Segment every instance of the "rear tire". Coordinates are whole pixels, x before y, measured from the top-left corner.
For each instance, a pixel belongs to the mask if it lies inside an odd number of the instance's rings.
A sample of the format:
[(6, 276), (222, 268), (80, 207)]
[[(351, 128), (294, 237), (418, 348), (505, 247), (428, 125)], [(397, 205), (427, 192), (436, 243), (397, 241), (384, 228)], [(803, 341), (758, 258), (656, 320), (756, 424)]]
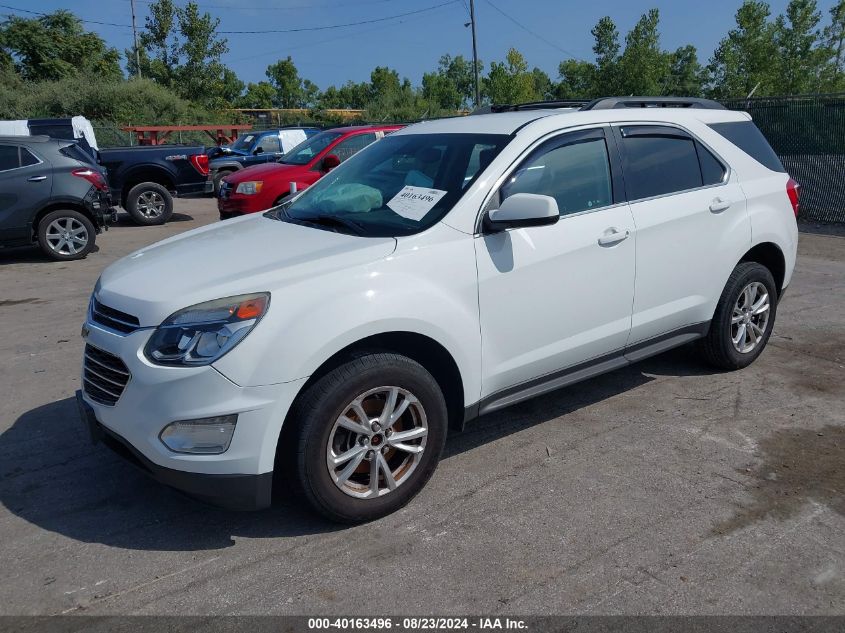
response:
[(49, 257), (57, 261), (70, 261), (84, 258), (94, 249), (96, 237), (96, 230), (90, 219), (78, 211), (68, 209), (53, 211), (44, 216), (39, 223), (37, 230), (37, 237), (40, 248)]
[(154, 182), (144, 182), (136, 185), (128, 192), (126, 200), (126, 209), (135, 223), (142, 225), (161, 225), (169, 220), (173, 212), (173, 199), (166, 187)]
[(351, 359), (319, 379), (297, 399), (287, 423), (295, 426), (282, 438), (287, 444), (281, 454), (286, 455), (287, 473), (312, 507), (330, 520), (346, 523), (370, 521), (396, 511), (407, 503), (423, 488), (438, 464), (447, 433), (447, 411), (444, 398), (438, 384), (428, 371), (415, 361), (393, 353), (371, 353)]
[(768, 268), (756, 262), (741, 262), (731, 273), (719, 301), (707, 336), (700, 342), (699, 349), (704, 359), (710, 364), (718, 368), (730, 370), (740, 369), (748, 366), (761, 354), (769, 339), (775, 322), (778, 293), (773, 277)]

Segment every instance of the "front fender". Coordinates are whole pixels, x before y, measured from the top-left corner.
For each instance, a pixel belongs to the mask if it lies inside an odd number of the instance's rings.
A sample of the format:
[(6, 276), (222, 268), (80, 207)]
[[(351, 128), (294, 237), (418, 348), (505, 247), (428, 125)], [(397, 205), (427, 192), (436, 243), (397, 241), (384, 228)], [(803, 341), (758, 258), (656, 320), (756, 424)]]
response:
[(425, 336), (437, 342), (451, 354), (462, 376), (465, 403), (477, 402), (480, 391), (481, 342), (479, 324), (475, 256), (471, 237), (446, 228), (455, 238), (420, 247), (419, 240), (400, 238), (417, 244), (418, 248), (400, 248), (391, 256), (373, 263), (305, 280), (272, 293), (271, 309), (255, 330), (232, 352), (215, 363), (215, 367), (235, 383), (249, 386), (288, 382), (309, 376), (336, 353), (361, 340), (378, 334), (408, 332)]

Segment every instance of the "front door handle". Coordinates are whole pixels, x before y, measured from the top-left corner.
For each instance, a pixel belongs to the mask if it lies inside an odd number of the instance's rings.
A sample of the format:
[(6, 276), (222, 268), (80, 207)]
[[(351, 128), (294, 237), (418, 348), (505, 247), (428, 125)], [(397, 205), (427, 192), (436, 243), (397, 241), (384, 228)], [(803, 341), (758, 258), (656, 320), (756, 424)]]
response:
[(620, 231), (614, 227), (610, 227), (598, 240), (598, 244), (602, 246), (609, 246), (620, 242), (628, 238), (630, 234), (630, 230)]
[(40, 182), (46, 180), (47, 176), (35, 176), (28, 178), (28, 182)]
[(711, 212), (718, 213), (727, 210), (731, 206), (731, 202), (727, 200), (717, 197), (712, 202), (709, 208)]

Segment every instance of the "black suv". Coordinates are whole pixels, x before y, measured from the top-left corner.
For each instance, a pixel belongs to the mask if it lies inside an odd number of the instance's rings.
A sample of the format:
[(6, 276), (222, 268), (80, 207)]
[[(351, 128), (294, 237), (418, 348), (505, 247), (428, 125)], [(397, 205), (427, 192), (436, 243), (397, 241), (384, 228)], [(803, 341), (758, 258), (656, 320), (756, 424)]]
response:
[(92, 158), (73, 141), (54, 139), (44, 136), (0, 136), (0, 248), (38, 244), (46, 255), (55, 260), (73, 260), (83, 258), (94, 248), (96, 234), (107, 227), (107, 220), (113, 213), (108, 185), (102, 168), (93, 163)]

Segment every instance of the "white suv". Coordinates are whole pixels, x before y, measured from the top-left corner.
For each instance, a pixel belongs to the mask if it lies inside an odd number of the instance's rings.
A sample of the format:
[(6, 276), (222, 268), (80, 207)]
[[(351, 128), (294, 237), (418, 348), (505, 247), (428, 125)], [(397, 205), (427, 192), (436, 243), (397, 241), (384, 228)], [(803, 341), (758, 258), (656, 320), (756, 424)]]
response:
[(689, 99), (628, 98), (599, 100), (579, 109), (532, 103), (503, 111), (414, 124), (365, 149), (280, 208), (184, 233), (135, 252), (106, 269), (95, 288), (83, 332), (86, 342), (79, 407), (94, 434), (163, 482), (192, 495), (236, 509), (269, 506), (274, 477), (292, 481), (314, 508), (336, 521), (365, 521), (399, 509), (423, 487), (439, 461), (448, 428), (460, 428), (466, 420), (696, 340), (706, 361), (729, 370), (747, 366), (763, 351), (773, 327), (777, 304), (789, 282), (796, 259), (798, 189), (747, 114), (728, 111), (713, 102)]

